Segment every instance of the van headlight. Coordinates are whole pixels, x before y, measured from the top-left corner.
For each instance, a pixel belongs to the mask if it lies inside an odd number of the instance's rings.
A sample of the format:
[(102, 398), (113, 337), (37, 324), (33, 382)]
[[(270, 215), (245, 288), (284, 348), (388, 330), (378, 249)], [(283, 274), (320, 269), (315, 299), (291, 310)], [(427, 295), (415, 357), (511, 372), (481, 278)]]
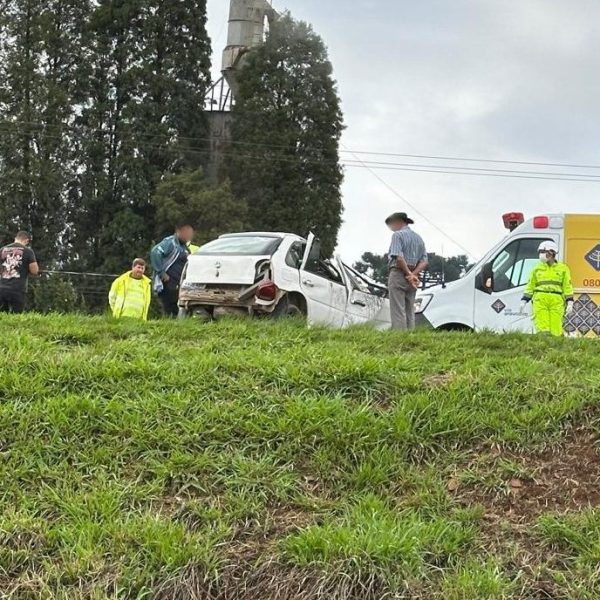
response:
[(416, 298), (415, 303), (415, 313), (419, 314), (420, 313), (424, 312), (430, 303), (433, 297), (433, 294), (426, 294), (420, 296)]

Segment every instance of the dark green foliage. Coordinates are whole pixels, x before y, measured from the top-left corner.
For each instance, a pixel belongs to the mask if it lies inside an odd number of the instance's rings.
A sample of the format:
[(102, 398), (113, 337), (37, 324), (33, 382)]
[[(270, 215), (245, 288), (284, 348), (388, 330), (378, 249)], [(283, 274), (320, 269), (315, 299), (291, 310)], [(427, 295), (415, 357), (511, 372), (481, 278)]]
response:
[(209, 43), (205, 29), (206, 13), (205, 0), (163, 2), (159, 0), (100, 0), (92, 13), (90, 21), (90, 52), (94, 60), (83, 71), (88, 83), (89, 102), (77, 122), (77, 139), (83, 163), (70, 190), (73, 230), (71, 238), (78, 263), (86, 268), (110, 272), (124, 268), (134, 256), (145, 255), (152, 243), (155, 226), (155, 216), (151, 198), (164, 172), (206, 162), (207, 155), (189, 152), (189, 147), (199, 145), (191, 138), (206, 138), (207, 133), (203, 113), (203, 98), (209, 79)]
[(367, 275), (375, 281), (386, 285), (388, 280), (389, 267), (388, 254), (379, 255), (369, 252), (362, 254), (361, 261), (354, 264), (354, 268), (359, 272)]
[(84, 304), (73, 283), (69, 280), (54, 274), (43, 276), (41, 280), (35, 280), (30, 283), (28, 308), (33, 311), (43, 313), (49, 313), (53, 312), (62, 313), (68, 313), (83, 310)]
[(207, 134), (202, 103), (209, 80), (210, 48), (206, 30), (206, 0), (6, 0), (0, 9), (0, 237), (9, 239), (17, 228), (30, 229), (41, 263), (75, 264), (79, 270), (119, 271), (127, 266), (133, 256), (146, 254), (153, 239), (155, 224), (152, 196), (164, 173), (198, 166), (207, 160), (202, 140)]
[(342, 205), (340, 189), (343, 177), (338, 155), (339, 141), (343, 129), (341, 109), (325, 45), (308, 24), (295, 21), (287, 13), (273, 24), (265, 44), (250, 54), (239, 79), (239, 92), (234, 110), (232, 155), (227, 168), (236, 196), (247, 204), (249, 224), (252, 229), (290, 231), (304, 236), (312, 230), (320, 237), (326, 254), (333, 252), (342, 220)]
[(216, 238), (221, 234), (241, 231), (245, 230), (246, 215), (245, 206), (234, 199), (229, 181), (219, 184), (208, 181), (201, 169), (194, 171), (185, 171), (178, 175), (170, 175), (159, 185), (153, 199), (157, 220), (157, 237), (160, 238), (173, 232), (177, 223), (187, 221), (196, 228), (195, 243), (201, 244)]
[(38, 258), (45, 265), (63, 257), (66, 249), (61, 242), (66, 224), (66, 187), (75, 169), (68, 128), (74, 123), (75, 105), (81, 98), (81, 84), (77, 71), (84, 55), (84, 29), (90, 2), (86, 0), (25, 0), (3, 2), (0, 11), (0, 242), (11, 240), (17, 230), (23, 228), (32, 233)]
[[(434, 253), (428, 253), (429, 265), (427, 271), (430, 274), (438, 276), (444, 274), (444, 278), (447, 283), (458, 279), (467, 271), (472, 267), (467, 256), (462, 255), (445, 258)], [(355, 263), (354, 268), (359, 272), (367, 275), (380, 283), (387, 283), (389, 269), (388, 264), (388, 254), (378, 255), (368, 252), (363, 254), (360, 261)]]

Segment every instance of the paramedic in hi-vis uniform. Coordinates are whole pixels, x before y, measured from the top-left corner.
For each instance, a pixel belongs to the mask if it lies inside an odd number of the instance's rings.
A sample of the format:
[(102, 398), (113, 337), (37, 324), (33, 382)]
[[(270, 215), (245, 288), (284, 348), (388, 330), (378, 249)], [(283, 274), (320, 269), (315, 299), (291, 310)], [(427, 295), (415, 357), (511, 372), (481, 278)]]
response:
[(573, 309), (573, 289), (569, 267), (565, 264), (557, 261), (558, 247), (554, 242), (546, 241), (539, 246), (539, 252), (540, 262), (534, 267), (521, 302), (521, 313), (525, 315), (525, 308), (528, 302), (533, 300), (533, 314), (536, 331), (540, 333), (546, 333), (556, 336), (563, 336), (563, 322), (565, 314), (570, 314)]

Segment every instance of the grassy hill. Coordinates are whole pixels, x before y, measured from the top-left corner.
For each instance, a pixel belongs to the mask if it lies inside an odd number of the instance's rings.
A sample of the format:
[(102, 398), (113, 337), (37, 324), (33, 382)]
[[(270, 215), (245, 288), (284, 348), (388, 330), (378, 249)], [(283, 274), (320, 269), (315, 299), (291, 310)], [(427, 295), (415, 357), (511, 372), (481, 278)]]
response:
[(103, 319), (27, 316), (0, 319), (0, 597), (20, 599), (134, 598), (236, 600), (425, 598), (451, 600), (518, 598), (600, 598), (600, 461), (596, 450), (600, 399), (600, 347), (593, 341), (553, 340), (530, 337), (428, 333), (410, 335), (377, 333), (366, 329), (334, 332), (288, 324), (230, 322), (201, 326), (193, 322), (114, 323)]

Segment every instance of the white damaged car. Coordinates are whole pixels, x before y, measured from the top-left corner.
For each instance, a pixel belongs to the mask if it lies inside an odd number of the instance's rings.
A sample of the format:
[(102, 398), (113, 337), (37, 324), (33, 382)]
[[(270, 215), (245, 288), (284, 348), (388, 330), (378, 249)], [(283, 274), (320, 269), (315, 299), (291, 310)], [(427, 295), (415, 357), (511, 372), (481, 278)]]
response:
[(224, 235), (200, 248), (190, 256), (181, 280), (179, 302), (181, 318), (193, 316), (208, 320), (226, 315), (269, 316), (276, 318), (284, 316), (304, 316), (311, 325), (326, 325), (339, 328), (359, 324), (370, 324), (379, 329), (390, 328), (390, 312), (387, 288), (376, 283), (343, 263), (339, 258), (325, 259), (321, 254), (319, 241), (311, 234), (307, 240), (293, 234), (281, 233), (240, 233)]

